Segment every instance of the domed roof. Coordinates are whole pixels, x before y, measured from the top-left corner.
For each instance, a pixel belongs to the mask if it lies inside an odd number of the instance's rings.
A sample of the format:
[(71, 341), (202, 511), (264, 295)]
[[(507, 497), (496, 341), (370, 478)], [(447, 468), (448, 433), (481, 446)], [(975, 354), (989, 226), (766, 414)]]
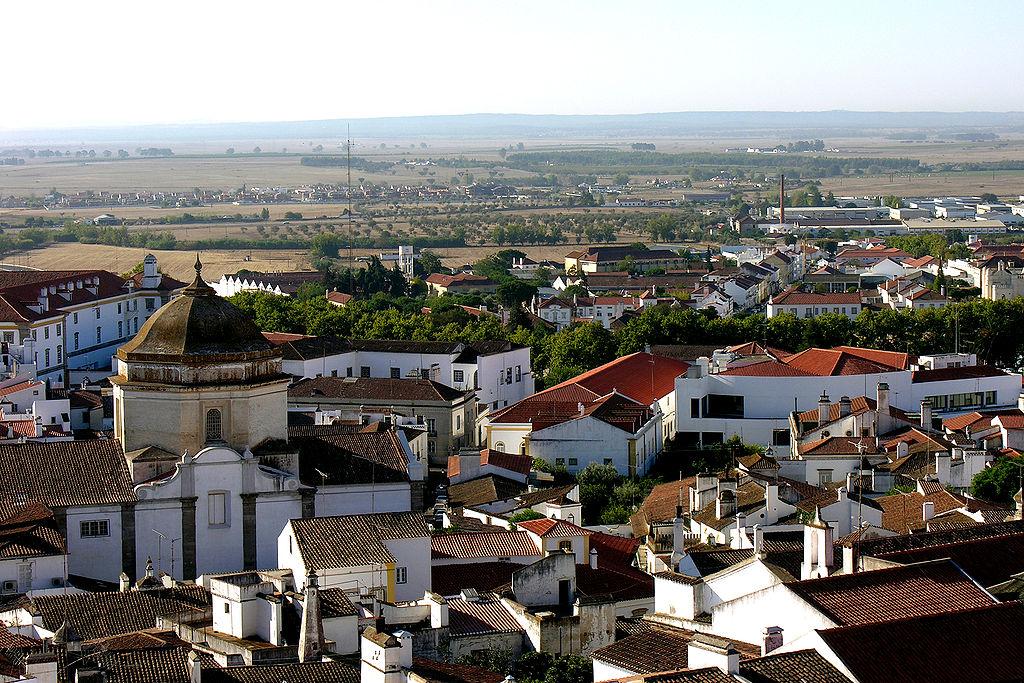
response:
[(135, 337), (117, 350), (117, 357), (123, 360), (158, 361), (178, 360), (184, 362), (236, 360), (271, 357), (279, 353), (244, 312), (219, 295), (201, 277), (202, 265), (197, 255), (195, 267), (196, 273), (194, 281), (180, 291), (180, 295), (156, 311), (146, 322)]

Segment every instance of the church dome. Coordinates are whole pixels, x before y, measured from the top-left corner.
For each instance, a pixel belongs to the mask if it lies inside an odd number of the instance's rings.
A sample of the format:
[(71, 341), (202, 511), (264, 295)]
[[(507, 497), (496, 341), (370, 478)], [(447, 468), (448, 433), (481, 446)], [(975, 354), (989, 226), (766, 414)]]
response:
[(117, 358), (127, 361), (177, 362), (187, 364), (224, 362), (273, 358), (280, 353), (264, 336), (252, 320), (238, 308), (215, 292), (201, 277), (202, 265), (197, 255), (195, 267), (196, 273), (194, 281), (180, 291), (179, 295), (160, 308), (147, 320), (136, 336), (118, 349)]

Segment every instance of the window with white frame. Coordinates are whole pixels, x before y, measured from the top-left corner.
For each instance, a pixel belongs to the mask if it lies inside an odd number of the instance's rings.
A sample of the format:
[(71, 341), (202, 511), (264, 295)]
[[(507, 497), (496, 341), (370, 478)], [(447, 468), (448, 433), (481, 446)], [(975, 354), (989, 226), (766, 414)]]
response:
[(224, 526), (228, 524), (228, 501), (227, 492), (210, 492), (208, 495), (208, 522), (210, 526)]
[(109, 536), (109, 520), (89, 520), (80, 522), (80, 538), (90, 538), (105, 537)]
[(396, 567), (396, 584), (403, 584), (407, 583), (407, 567)]

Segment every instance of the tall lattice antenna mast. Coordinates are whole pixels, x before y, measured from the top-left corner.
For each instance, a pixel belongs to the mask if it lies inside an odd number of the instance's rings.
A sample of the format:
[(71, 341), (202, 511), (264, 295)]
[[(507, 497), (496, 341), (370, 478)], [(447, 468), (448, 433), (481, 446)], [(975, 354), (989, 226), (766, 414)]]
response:
[(350, 131), (350, 124), (347, 124), (347, 142), (346, 146), (347, 152), (347, 189), (348, 211), (349, 242), (348, 257), (350, 273), (354, 264), (353, 259), (353, 247), (354, 235), (352, 219), (352, 194), (351, 171), (351, 151), (352, 143)]

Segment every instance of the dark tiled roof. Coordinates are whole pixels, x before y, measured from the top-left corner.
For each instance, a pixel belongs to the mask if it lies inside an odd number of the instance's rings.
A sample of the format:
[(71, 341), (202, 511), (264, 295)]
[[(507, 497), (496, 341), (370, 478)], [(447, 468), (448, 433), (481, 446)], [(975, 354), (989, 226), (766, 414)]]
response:
[(430, 683), (501, 683), (506, 676), (479, 667), (462, 664), (440, 662), (414, 656), (413, 663), (413, 671), (419, 676)]
[(429, 529), (422, 513), (412, 512), (385, 513), (294, 519), (290, 523), (305, 566), (310, 571), (322, 571), (340, 567), (361, 566), (370, 563), (387, 563), (396, 561), (384, 543), (389, 540), (423, 538), (430, 537)]
[(325, 618), (334, 618), (357, 615), (358, 611), (349, 599), (343, 590), (339, 588), (328, 588), (319, 590), (319, 599), (322, 617)]
[[(905, 550), (901, 552), (892, 552), (883, 554), (884, 560), (905, 564), (948, 558), (952, 559), (970, 576), (984, 586), (989, 587), (1008, 580), (1014, 575), (1024, 571), (1024, 534), (1019, 534), (993, 536)], [(861, 554), (866, 554), (862, 545)]]
[(54, 555), (63, 555), (66, 551), (65, 540), (59, 529), (53, 514), (47, 507), (35, 501), (30, 501), (23, 506), (3, 505), (2, 518), (0, 522), (0, 558), (35, 557)]
[(27, 608), (30, 612), (39, 616), (45, 629), (55, 632), (67, 620), (84, 641), (103, 637), (155, 628), (157, 616), (167, 616), (179, 613), (200, 613), (210, 605), (209, 593), (201, 586), (184, 585), (173, 588), (142, 591), (40, 595), (32, 598)]
[(851, 625), (933, 614), (938, 612), (984, 606), (992, 603), (993, 599), (974, 583), (959, 567), (947, 560), (823, 578), (787, 584), (789, 589), (839, 625)]
[(955, 368), (945, 368), (930, 370), (917, 370), (912, 373), (912, 383), (919, 383), (965, 379), (974, 379), (990, 377), (1006, 376), (1005, 372), (994, 367), (985, 365), (978, 365), (974, 366), (963, 366)]
[[(597, 650), (593, 654), (593, 658), (620, 668), (643, 675), (688, 668), (688, 647), (696, 632), (686, 629), (651, 624), (647, 631), (633, 635)], [(733, 641), (733, 645), (741, 654), (741, 658), (751, 658), (760, 655), (760, 648), (754, 645)]]
[[(357, 431), (347, 425), (291, 425), (289, 429), (289, 444), (299, 450), (300, 478), (304, 484), (311, 486), (342, 484), (399, 482), (408, 480), (408, 470), (407, 453), (395, 431), (391, 429), (371, 432)], [(257, 454), (271, 448), (258, 448)]]
[[(122, 651), (101, 651), (88, 655), (85, 663), (78, 663), (84, 669), (80, 672), (81, 680), (99, 680), (84, 676), (91, 667), (103, 672), (103, 681), (111, 683), (192, 683), (188, 658), (189, 647), (181, 646), (152, 647), (144, 649), (133, 649)], [(204, 674), (203, 681), (207, 680)]]
[(458, 595), (463, 589), (472, 588), (480, 592), (491, 592), (511, 582), (513, 572), (525, 565), (509, 562), (475, 562), (477, 563), (442, 565), (436, 565), (432, 567), (432, 590), (439, 595), (446, 596)]
[(136, 501), (131, 478), (119, 442), (112, 439), (42, 443), (0, 444), (0, 497), (7, 498), (27, 497), (35, 499), (52, 508), (59, 507), (128, 503)]
[(472, 507), (510, 498), (517, 496), (525, 490), (526, 485), (519, 482), (495, 475), (487, 475), (478, 478), (450, 485), (448, 491), (449, 498), (452, 503), (468, 507)]
[(459, 598), (448, 598), (450, 632), (453, 637), (468, 636), (476, 636), (493, 633), (514, 633), (524, 630), (494, 595), (486, 595), (474, 600), (466, 600)]
[(802, 650), (770, 655), (740, 663), (740, 674), (751, 683), (849, 683), (849, 679), (814, 650)]
[[(736, 679), (716, 667), (698, 669), (666, 672), (642, 676), (643, 683), (736, 683)], [(615, 683), (627, 680), (641, 680), (633, 678), (634, 679), (616, 679)]]
[(1024, 606), (1017, 601), (918, 617), (818, 631), (821, 640), (861, 683), (889, 683), (893, 681), (927, 681), (931, 683), (959, 683), (965, 681), (1024, 681), (1024, 644), (1019, 637), (1024, 625)]
[(462, 400), (472, 395), (472, 391), (464, 392), (432, 380), (379, 378), (318, 377), (302, 379), (288, 389), (289, 400), (304, 399), (312, 400), (321, 399), (336, 399), (358, 401), (422, 401), (449, 402)]
[(890, 554), (987, 538), (1020, 534), (1024, 534), (1024, 521), (1009, 521), (993, 524), (979, 525), (965, 528), (907, 535), (891, 536), (862, 541), (859, 545), (859, 552), (866, 556), (885, 557)]
[(334, 661), (310, 662), (269, 665), (237, 666), (221, 668), (202, 668), (202, 683), (360, 683), (360, 671), (358, 666), (346, 662)]

